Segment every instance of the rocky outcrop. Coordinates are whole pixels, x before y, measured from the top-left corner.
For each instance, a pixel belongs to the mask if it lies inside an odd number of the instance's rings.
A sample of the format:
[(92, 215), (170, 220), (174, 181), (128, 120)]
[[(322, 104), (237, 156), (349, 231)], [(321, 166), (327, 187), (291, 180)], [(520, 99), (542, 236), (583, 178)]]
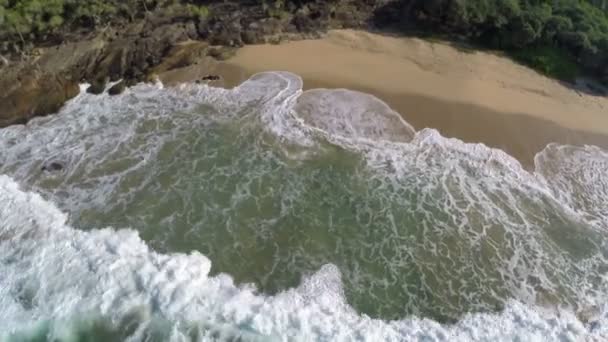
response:
[(99, 77), (91, 82), (91, 84), (86, 90), (87, 93), (98, 95), (103, 93), (105, 89), (108, 82), (108, 78), (106, 77)]
[(11, 86), (7, 81), (0, 83), (0, 89), (8, 89), (0, 97), (0, 127), (15, 124), (21, 124), (26, 122), (33, 117), (45, 115), (58, 111), (66, 101), (76, 96), (79, 92), (78, 82), (71, 79), (61, 74), (42, 73), (38, 71), (31, 71), (21, 75), (17, 78), (13, 79), (14, 83)]
[(121, 81), (109, 88), (108, 93), (111, 97), (112, 96), (118, 95), (122, 93), (126, 90), (126, 83), (125, 81)]
[[(169, 74), (168, 78), (181, 79), (183, 75), (170, 71), (196, 64), (206, 55), (218, 60), (228, 59), (243, 44), (278, 43), (282, 41), (317, 37), (329, 28), (364, 27), (371, 21), (374, 10), (390, 0), (319, 0), (303, 2), (290, 2), (290, 7), (272, 8), (258, 1), (228, 1), (209, 2), (209, 15), (205, 17), (193, 17), (190, 13), (182, 11), (172, 12), (161, 9), (154, 12), (146, 12), (141, 19), (84, 35), (79, 39), (51, 47), (39, 48), (24, 61), (21, 55), (13, 56), (13, 60), (0, 57), (0, 90), (0, 127), (17, 123), (24, 123), (35, 116), (56, 112), (63, 103), (78, 93), (78, 83), (86, 81), (92, 85), (86, 91), (98, 95), (104, 92), (108, 82), (124, 81), (117, 84), (109, 91), (113, 94), (121, 93), (126, 86), (149, 80), (151, 75)], [(204, 73), (203, 63), (197, 69), (197, 73)]]
[(161, 62), (149, 70), (150, 73), (159, 74), (168, 71), (189, 66), (195, 63), (203, 57), (208, 55), (208, 43), (199, 41), (188, 40), (176, 44), (169, 48)]

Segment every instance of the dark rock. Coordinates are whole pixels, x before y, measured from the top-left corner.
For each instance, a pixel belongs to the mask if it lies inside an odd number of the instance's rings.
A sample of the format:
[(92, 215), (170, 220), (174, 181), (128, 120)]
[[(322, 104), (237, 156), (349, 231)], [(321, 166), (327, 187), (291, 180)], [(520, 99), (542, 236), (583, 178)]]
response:
[(124, 92), (126, 88), (126, 82), (124, 81), (120, 81), (114, 85), (108, 90), (108, 94), (112, 96), (117, 95), (118, 95)]
[(274, 18), (267, 18), (259, 21), (260, 29), (263, 35), (269, 36), (272, 35), (276, 35), (282, 33), (283, 29), (283, 27), (289, 22), (284, 22), (278, 19)]
[(99, 78), (98, 78), (91, 82), (91, 84), (86, 90), (87, 93), (98, 95), (103, 93), (106, 87), (109, 78), (103, 77)]
[(217, 45), (235, 47), (239, 47), (243, 46), (243, 43), (240, 30), (223, 29), (218, 33), (213, 35), (210, 39), (210, 43), (213, 45)]
[(311, 19), (307, 14), (307, 11), (300, 11), (293, 17), (292, 22), (296, 28), (300, 32), (311, 32), (319, 29), (320, 23)]
[(0, 69), (5, 68), (3, 67), (8, 67), (10, 63), (9, 62), (4, 56), (0, 55)]
[(141, 82), (145, 82), (145, 75), (142, 74), (140, 77), (134, 78), (129, 78), (123, 81), (124, 82), (126, 87), (131, 87)]
[(260, 44), (264, 43), (264, 36), (260, 31), (251, 29), (250, 29), (243, 31), (241, 35), (241, 39), (244, 44)]
[(220, 76), (216, 75), (209, 75), (205, 76), (200, 80), (205, 81), (216, 81), (220, 80)]
[(63, 170), (64, 168), (63, 164), (62, 164), (58, 162), (52, 162), (48, 164), (42, 166), (41, 171), (46, 172), (55, 172)]
[(334, 14), (333, 22), (335, 22), (334, 26), (342, 28), (354, 28), (361, 27), (364, 23), (365, 18), (362, 13), (351, 8), (344, 6), (346, 7), (339, 7)]

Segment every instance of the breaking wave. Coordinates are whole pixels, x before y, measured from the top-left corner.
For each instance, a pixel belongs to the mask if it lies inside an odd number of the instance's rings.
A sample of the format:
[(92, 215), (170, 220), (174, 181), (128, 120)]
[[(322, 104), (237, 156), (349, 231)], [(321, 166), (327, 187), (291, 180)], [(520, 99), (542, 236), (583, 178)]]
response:
[(594, 146), (549, 145), (537, 155), (535, 172), (529, 172), (503, 151), (443, 137), (434, 129), (414, 130), (401, 116), (375, 97), (347, 90), (302, 90), (302, 79), (290, 73), (260, 73), (232, 91), (191, 84), (165, 90), (161, 84), (136, 86), (118, 97), (79, 95), (57, 115), (0, 130), (0, 219), (0, 338), (7, 340), (73, 340), (89, 335), (127, 339), (362, 340), (601, 340), (608, 337), (606, 295), (607, 244), (608, 153)]

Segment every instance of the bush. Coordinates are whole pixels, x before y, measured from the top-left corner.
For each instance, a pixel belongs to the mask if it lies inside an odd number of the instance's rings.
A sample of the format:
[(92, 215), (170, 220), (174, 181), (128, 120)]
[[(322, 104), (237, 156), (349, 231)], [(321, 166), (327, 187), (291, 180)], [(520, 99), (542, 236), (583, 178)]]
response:
[(573, 81), (580, 73), (580, 68), (576, 62), (571, 56), (556, 48), (548, 46), (538, 47), (510, 51), (509, 54), (516, 60), (535, 69), (548, 76), (565, 81)]
[[(508, 51), (519, 59), (550, 75), (559, 75), (563, 78), (572, 74), (572, 63), (578, 63), (580, 67), (593, 74), (606, 74), (608, 70), (608, 1), (604, 0), (402, 0), (404, 7), (410, 9), (409, 15), (430, 28), (460, 35), (464, 34), (479, 44)], [(514, 49), (522, 50), (514, 53)]]

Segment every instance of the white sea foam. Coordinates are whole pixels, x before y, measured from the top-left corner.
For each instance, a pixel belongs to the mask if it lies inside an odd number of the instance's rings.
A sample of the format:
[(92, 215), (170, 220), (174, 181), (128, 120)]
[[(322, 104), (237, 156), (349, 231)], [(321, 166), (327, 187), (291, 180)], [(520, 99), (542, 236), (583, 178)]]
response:
[(135, 340), (142, 339), (156, 321), (170, 321), (169, 337), (174, 340), (189, 337), (197, 328), (202, 339), (214, 337), (240, 337), (253, 340), (391, 340), (508, 341), (601, 340), (608, 337), (607, 311), (603, 308), (585, 325), (568, 311), (552, 311), (511, 302), (501, 314), (468, 314), (455, 325), (442, 325), (427, 319), (410, 318), (398, 321), (385, 322), (356, 314), (345, 302), (338, 269), (328, 264), (296, 288), (271, 297), (258, 294), (252, 286), (236, 286), (228, 275), (209, 277), (210, 261), (200, 253), (163, 255), (150, 250), (134, 231), (105, 229), (88, 232), (75, 230), (66, 225), (66, 215), (36, 194), (24, 192), (8, 177), (0, 175), (0, 304), (3, 309), (0, 313), (0, 337), (9, 340), (20, 332), (38, 329), (41, 321), (50, 321), (45, 331), (49, 340), (69, 338), (77, 328), (69, 324), (92, 315), (107, 317), (116, 324), (136, 315), (138, 324), (131, 337)]
[[(359, 315), (346, 304), (337, 267), (328, 264), (296, 288), (271, 297), (257, 294), (252, 286), (236, 286), (228, 275), (209, 277), (210, 261), (199, 253), (164, 255), (150, 250), (134, 231), (105, 229), (88, 232), (73, 229), (66, 224), (67, 216), (37, 195), (22, 191), (9, 177), (0, 176), (0, 307), (7, 308), (0, 315), (0, 329), (7, 338), (11, 332), (36, 328), (41, 322), (50, 321), (50, 336), (65, 337), (76, 329), (69, 325), (83, 317), (110, 317), (114, 325), (133, 315), (138, 318), (140, 330), (132, 332), (136, 341), (159, 321), (169, 322), (174, 340), (198, 330), (204, 339), (221, 334), (251, 339), (271, 337), (281, 340), (300, 338), (304, 340), (403, 340), (426, 338), (440, 340), (571, 340), (608, 338), (605, 301), (606, 278), (596, 272), (605, 265), (603, 244), (599, 253), (575, 258), (551, 254), (526, 257), (522, 249), (544, 250), (535, 237), (540, 233), (534, 223), (544, 220), (534, 209), (544, 200), (572, 219), (591, 223), (601, 231), (607, 227), (606, 212), (608, 193), (606, 171), (608, 155), (598, 148), (551, 145), (536, 157), (537, 173), (527, 173), (515, 159), (499, 150), (442, 137), (435, 129), (416, 131), (388, 106), (372, 96), (346, 90), (318, 90), (302, 92), (302, 80), (295, 75), (283, 72), (258, 74), (233, 91), (192, 84), (165, 90), (161, 84), (137, 86), (116, 97), (82, 94), (68, 104), (59, 115), (36, 119), (27, 125), (0, 130), (0, 171), (58, 202), (60, 207), (79, 212), (84, 204), (98, 203), (101, 208), (121, 186), (119, 181), (135, 170), (145, 169), (181, 129), (207, 126), (219, 121), (244, 121), (259, 125), (286, 146), (315, 147), (327, 142), (362, 154), (379, 181), (379, 188), (421, 189), (424, 202), (435, 202), (437, 193), (443, 194), (444, 210), (458, 218), (453, 224), (473, 240), (483, 237), (492, 226), (500, 224), (523, 243), (509, 259), (502, 260), (504, 281), (517, 295), (500, 314), (468, 314), (455, 325), (442, 325), (427, 319), (410, 318), (388, 322)], [(530, 274), (540, 278), (541, 288), (555, 290), (553, 281), (544, 272), (548, 264), (564, 283), (565, 291), (579, 302), (575, 307), (595, 313), (583, 323), (569, 309), (542, 309), (534, 305), (537, 290), (522, 283)], [(42, 164), (58, 161), (66, 166), (58, 175), (40, 175)], [(191, 114), (199, 106), (206, 106), (205, 115)], [(475, 224), (482, 226), (482, 233), (469, 229)], [(112, 172), (98, 173), (112, 163)], [(451, 227), (437, 226), (424, 229), (446, 229)], [(133, 186), (144, 187), (146, 179)], [(564, 234), (558, 228), (553, 235)]]
[(608, 152), (594, 146), (577, 146), (550, 144), (536, 156), (535, 160), (538, 173), (552, 190), (556, 198), (565, 203), (588, 221), (593, 223), (599, 228), (604, 230), (608, 229), (608, 173)]

